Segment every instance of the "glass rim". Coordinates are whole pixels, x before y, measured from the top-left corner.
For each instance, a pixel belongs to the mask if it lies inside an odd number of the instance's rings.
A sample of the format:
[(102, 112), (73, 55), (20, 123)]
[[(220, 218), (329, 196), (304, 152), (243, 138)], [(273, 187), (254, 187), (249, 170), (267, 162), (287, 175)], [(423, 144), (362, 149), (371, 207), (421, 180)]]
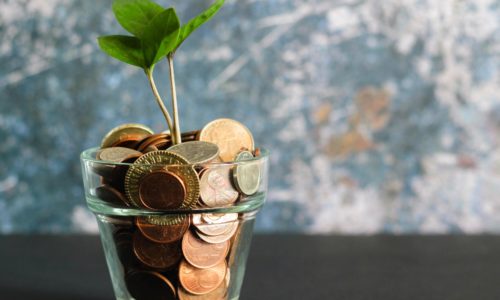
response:
[[(186, 167), (193, 166), (222, 167), (226, 166), (227, 167), (243, 164), (247, 164), (251, 162), (259, 162), (264, 161), (268, 159), (270, 153), (268, 149), (264, 148), (260, 148), (261, 154), (257, 157), (246, 159), (241, 161), (219, 162), (196, 163), (180, 164), (169, 164), (168, 167)], [(81, 152), (80, 157), (81, 161), (85, 162), (89, 162), (95, 164), (109, 165), (124, 166), (132, 166), (136, 167), (140, 166), (149, 167), (161, 166), (165, 166), (165, 164), (141, 164), (121, 162), (116, 162), (104, 160), (100, 160), (96, 158), (93, 154), (97, 153), (100, 149), (100, 147), (92, 147)]]

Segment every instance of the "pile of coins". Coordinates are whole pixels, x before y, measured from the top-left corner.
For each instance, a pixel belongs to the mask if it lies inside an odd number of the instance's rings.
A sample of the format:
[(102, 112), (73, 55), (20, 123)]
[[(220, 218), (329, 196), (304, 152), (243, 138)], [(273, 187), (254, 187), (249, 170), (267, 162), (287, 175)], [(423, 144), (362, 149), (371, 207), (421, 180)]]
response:
[(130, 219), (122, 218), (109, 221), (115, 225), (113, 236), (119, 258), (124, 269), (125, 281), (130, 295), (136, 299), (226, 299), (231, 280), (232, 258), (239, 242), (241, 230), (240, 217), (237, 213), (218, 214), (214, 213), (187, 214), (181, 211), (203, 208), (221, 208), (231, 206), (258, 192), (261, 180), (261, 165), (255, 157), (260, 155), (259, 149), (255, 149), (252, 135), (246, 127), (237, 121), (226, 119), (219, 119), (208, 124), (201, 130), (182, 133), (182, 143), (173, 146), (169, 133), (154, 134), (152, 130), (141, 124), (126, 124), (113, 129), (104, 138), (96, 158), (102, 162), (95, 164), (94, 171), (101, 176), (101, 186), (95, 189), (95, 196), (110, 205), (146, 209), (152, 211), (178, 211), (177, 214), (154, 214), (137, 216)]

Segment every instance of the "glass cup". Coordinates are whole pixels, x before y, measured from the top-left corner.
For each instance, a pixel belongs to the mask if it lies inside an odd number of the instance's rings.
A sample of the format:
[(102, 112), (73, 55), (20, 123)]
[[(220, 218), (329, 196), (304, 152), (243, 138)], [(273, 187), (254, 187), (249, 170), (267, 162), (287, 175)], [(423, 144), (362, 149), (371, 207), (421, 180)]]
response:
[[(190, 164), (167, 165), (163, 164), (118, 163), (96, 159), (99, 149), (95, 148), (84, 151), (81, 156), (82, 169), (87, 205), (96, 217), (116, 299), (154, 300), (159, 299), (202, 299), (233, 300), (239, 298), (252, 236), (255, 216), (266, 200), (268, 176), (268, 152), (264, 150), (257, 157), (235, 162), (214, 162), (196, 165)], [(162, 206), (166, 203), (177, 203), (177, 208)]]

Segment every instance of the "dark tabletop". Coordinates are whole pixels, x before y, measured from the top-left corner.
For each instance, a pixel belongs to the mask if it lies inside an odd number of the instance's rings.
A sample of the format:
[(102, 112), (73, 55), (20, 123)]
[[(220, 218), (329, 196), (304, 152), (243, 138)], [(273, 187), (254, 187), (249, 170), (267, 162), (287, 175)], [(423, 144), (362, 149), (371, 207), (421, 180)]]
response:
[[(424, 237), (408, 236), (343, 237), (270, 235), (254, 237), (247, 273), (242, 293), (241, 300), (288, 299), (292, 300), (325, 299), (441, 299), (500, 299), (500, 236), (430, 236)], [(99, 239), (93, 236), (2, 236), (0, 240), (0, 300), (31, 299), (70, 300), (91, 300), (114, 299)]]

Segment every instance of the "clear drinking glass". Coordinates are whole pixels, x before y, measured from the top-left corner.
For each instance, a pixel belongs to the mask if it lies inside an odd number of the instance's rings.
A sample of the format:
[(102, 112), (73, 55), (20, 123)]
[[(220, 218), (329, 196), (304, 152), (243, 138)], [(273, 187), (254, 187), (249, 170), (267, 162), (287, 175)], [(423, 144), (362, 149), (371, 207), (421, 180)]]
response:
[[(81, 156), (82, 169), (87, 205), (97, 218), (102, 242), (116, 298), (121, 299), (151, 300), (158, 299), (216, 299), (233, 300), (239, 298), (252, 236), (255, 216), (266, 200), (268, 176), (268, 152), (263, 150), (259, 156), (248, 160), (226, 163), (217, 162), (200, 165), (142, 165), (130, 163), (116, 163), (96, 159), (98, 148), (85, 150)], [(237, 191), (237, 200), (231, 203), (224, 202), (229, 196), (225, 194), (219, 197), (217, 187), (208, 191), (216, 193), (205, 197), (214, 200), (208, 205), (200, 198), (186, 208), (157, 210), (148, 208), (131, 196), (130, 169), (146, 171), (162, 169), (175, 171), (179, 174), (197, 174), (199, 181), (207, 171), (226, 175), (230, 178), (220, 176), (211, 181), (217, 185), (219, 179), (223, 187), (224, 179), (231, 182), (230, 192)], [(243, 174), (244, 168), (258, 169), (258, 185), (251, 195), (244, 194), (241, 188), (236, 188), (237, 173)], [(188, 184), (186, 189), (194, 186)], [(205, 182), (205, 196), (207, 191)]]

